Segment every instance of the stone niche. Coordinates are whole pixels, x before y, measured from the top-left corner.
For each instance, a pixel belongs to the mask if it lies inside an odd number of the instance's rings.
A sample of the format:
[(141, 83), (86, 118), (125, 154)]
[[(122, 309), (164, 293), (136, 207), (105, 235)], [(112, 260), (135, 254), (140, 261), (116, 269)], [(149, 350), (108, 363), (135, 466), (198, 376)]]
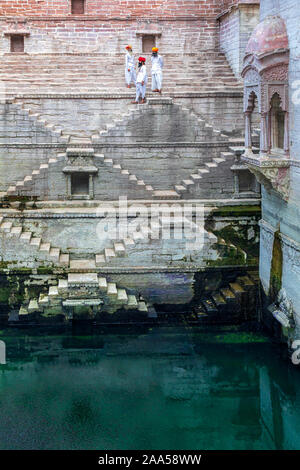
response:
[[(242, 75), (244, 79), (244, 104), (245, 126), (245, 152), (242, 159), (261, 184), (265, 186), (267, 190), (273, 189), (286, 201), (289, 196), (290, 177), (289, 142), (289, 110), (288, 87), (289, 47), (287, 32), (284, 20), (279, 16), (269, 16), (256, 27), (247, 45)], [(252, 145), (253, 128), (252, 123), (254, 111), (258, 111), (260, 122), (260, 148), (259, 155), (254, 155)]]
[(91, 148), (82, 149), (71, 148), (67, 150), (67, 165), (63, 168), (63, 172), (66, 176), (67, 195), (68, 199), (94, 199), (94, 183), (93, 181), (94, 177), (98, 172), (98, 168), (94, 166), (93, 162), (94, 154), (94, 150)]

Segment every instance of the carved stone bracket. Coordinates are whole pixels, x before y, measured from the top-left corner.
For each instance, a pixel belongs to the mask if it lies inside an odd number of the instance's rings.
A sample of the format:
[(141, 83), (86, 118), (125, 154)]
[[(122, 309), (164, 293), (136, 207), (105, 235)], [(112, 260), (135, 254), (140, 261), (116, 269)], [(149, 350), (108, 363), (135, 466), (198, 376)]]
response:
[(255, 176), (259, 182), (261, 184), (265, 187), (267, 191), (274, 190), (287, 202), (289, 198), (290, 186), (290, 161), (286, 159), (274, 159), (267, 157), (263, 157), (254, 155), (244, 154), (242, 157), (242, 161), (246, 164), (248, 168)]
[(274, 317), (283, 327), (291, 329), (295, 328), (294, 311), (292, 301), (288, 297), (285, 289), (281, 289), (278, 295), (278, 298), (276, 302), (268, 307), (269, 311), (271, 312)]

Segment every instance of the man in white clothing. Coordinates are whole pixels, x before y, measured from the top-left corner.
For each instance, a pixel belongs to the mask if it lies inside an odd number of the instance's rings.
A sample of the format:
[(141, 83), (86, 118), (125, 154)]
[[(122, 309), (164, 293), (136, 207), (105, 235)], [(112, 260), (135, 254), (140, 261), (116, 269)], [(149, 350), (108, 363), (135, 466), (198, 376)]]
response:
[(146, 64), (145, 66), (146, 59), (143, 57), (139, 57), (138, 62), (138, 72), (136, 82), (136, 97), (135, 101), (132, 101), (132, 103), (138, 104), (141, 98), (141, 104), (144, 104), (146, 100), (145, 98), (146, 90), (147, 79), (147, 75)]
[(158, 53), (158, 48), (153, 46), (152, 51), (151, 61), (152, 63), (152, 91), (161, 93), (162, 89), (163, 75), (163, 71), (162, 73), (164, 63), (163, 60), (162, 55), (161, 57)]
[(127, 51), (125, 58), (125, 80), (128, 88), (131, 88), (131, 83), (133, 83), (135, 87), (136, 83), (136, 76), (135, 65), (135, 61), (132, 50), (132, 47), (133, 46), (129, 45), (125, 47)]

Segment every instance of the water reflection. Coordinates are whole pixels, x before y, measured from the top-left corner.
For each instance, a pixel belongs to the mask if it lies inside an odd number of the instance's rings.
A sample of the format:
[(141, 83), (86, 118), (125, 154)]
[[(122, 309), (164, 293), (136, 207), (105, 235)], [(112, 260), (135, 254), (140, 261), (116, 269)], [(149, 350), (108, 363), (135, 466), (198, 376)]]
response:
[(263, 337), (239, 332), (209, 332), (194, 328), (189, 330), (177, 328), (164, 329), (159, 328), (146, 331), (117, 332), (90, 336), (54, 335), (36, 335), (2, 332), (1, 337), (7, 344), (7, 364), (0, 366), (0, 449), (7, 449), (186, 449), (300, 449), (300, 393), (299, 372), (278, 356), (276, 348)]

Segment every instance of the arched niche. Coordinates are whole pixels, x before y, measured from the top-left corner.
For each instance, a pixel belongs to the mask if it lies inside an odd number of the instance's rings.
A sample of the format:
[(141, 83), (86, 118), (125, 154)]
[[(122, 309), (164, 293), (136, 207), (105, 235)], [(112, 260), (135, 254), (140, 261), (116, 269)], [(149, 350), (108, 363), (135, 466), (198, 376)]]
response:
[(254, 31), (248, 43), (244, 60), (244, 68), (242, 72), (244, 80), (244, 103), (245, 125), (245, 153), (249, 155), (252, 151), (251, 135), (253, 119), (253, 96), (257, 97), (260, 121), (260, 154), (264, 156), (289, 157), (289, 130), (288, 121), (289, 117), (288, 100), (288, 77), (289, 55), (287, 31), (284, 20), (278, 16), (272, 16), (265, 19)]

